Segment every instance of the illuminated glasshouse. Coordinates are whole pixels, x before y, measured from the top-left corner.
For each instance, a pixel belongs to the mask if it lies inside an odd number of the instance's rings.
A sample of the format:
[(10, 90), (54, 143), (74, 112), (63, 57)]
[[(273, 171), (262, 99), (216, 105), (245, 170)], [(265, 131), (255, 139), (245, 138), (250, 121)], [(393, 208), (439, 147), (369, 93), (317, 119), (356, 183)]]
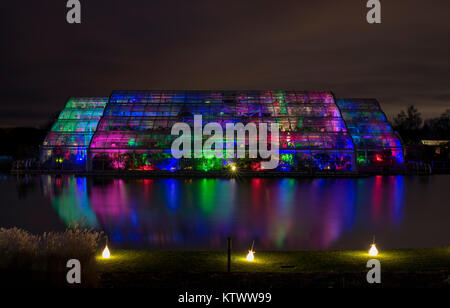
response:
[(41, 154), (41, 167), (46, 168), (77, 169), (85, 169), (87, 152), (88, 147), (109, 98), (70, 98), (43, 142)]
[[(332, 93), (327, 91), (114, 91), (108, 99), (71, 99), (45, 140), (42, 153), (42, 166), (52, 168), (72, 168), (78, 167), (96, 171), (110, 170), (161, 171), (171, 172), (184, 171), (210, 172), (219, 171), (231, 172), (250, 171), (263, 171), (261, 162), (266, 160), (260, 156), (249, 157), (249, 146), (252, 140), (248, 137), (234, 139), (234, 148), (242, 147), (247, 155), (243, 157), (231, 156), (211, 156), (204, 152), (193, 158), (174, 158), (171, 151), (172, 142), (179, 136), (170, 134), (175, 123), (185, 123), (194, 130), (194, 116), (202, 116), (202, 126), (213, 122), (224, 128), (231, 123), (254, 124), (258, 127), (262, 123), (279, 123), (279, 165), (268, 172), (297, 172), (306, 173), (325, 172), (336, 173), (356, 173), (359, 167), (378, 163), (378, 158), (394, 163), (402, 163), (401, 144), (389, 125), (378, 104), (368, 100), (339, 100), (339, 108)], [(203, 134), (200, 138), (192, 136), (191, 142), (204, 144), (210, 136)], [(227, 146), (224, 137), (223, 150)], [(274, 139), (270, 131), (268, 138)]]
[[(330, 92), (248, 91), (140, 91), (115, 91), (111, 96), (97, 130), (92, 140), (90, 148), (93, 169), (160, 170), (172, 171), (181, 170), (218, 171), (230, 169), (261, 171), (261, 158), (251, 158), (227, 159), (218, 157), (206, 158), (174, 159), (170, 151), (172, 142), (177, 137), (171, 135), (171, 127), (178, 122), (188, 123), (192, 128), (194, 115), (202, 115), (203, 123), (216, 122), (222, 125), (239, 122), (245, 125), (249, 123), (279, 123), (279, 134), (280, 162), (275, 171), (311, 171), (318, 170), (341, 171), (354, 171), (354, 156), (353, 145), (339, 111)], [(244, 146), (248, 147), (248, 138)]]
[(379, 104), (377, 100), (373, 99), (337, 99), (336, 102), (340, 109), (348, 130), (352, 137), (355, 147), (357, 163), (359, 169), (393, 168), (401, 168), (403, 164), (403, 151), (401, 142), (399, 137), (393, 130)]

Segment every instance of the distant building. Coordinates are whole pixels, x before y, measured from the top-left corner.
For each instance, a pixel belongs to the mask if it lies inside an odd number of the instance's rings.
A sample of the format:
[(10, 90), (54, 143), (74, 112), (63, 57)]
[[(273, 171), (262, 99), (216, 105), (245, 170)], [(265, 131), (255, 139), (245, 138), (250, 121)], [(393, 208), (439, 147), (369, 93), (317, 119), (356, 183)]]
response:
[(421, 140), (421, 144), (428, 146), (444, 146), (449, 144), (450, 142), (450, 140)]
[[(450, 140), (421, 140), (421, 144), (425, 146), (426, 147), (430, 147), (432, 148), (435, 155), (436, 156), (447, 156), (448, 159), (449, 148), (450, 146)], [(447, 155), (443, 155), (443, 154), (447, 153)], [(435, 159), (438, 157), (432, 157)], [(441, 159), (445, 157), (440, 157)]]

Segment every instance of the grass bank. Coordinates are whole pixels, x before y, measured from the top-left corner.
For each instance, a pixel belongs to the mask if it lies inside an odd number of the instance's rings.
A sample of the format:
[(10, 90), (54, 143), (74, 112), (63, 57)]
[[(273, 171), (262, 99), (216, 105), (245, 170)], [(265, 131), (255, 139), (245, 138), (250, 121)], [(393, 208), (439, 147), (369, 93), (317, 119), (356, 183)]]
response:
[[(232, 254), (231, 273), (227, 273), (227, 253), (209, 251), (189, 252), (114, 250), (110, 259), (97, 258), (100, 276), (99, 285), (105, 287), (166, 287), (186, 289), (201, 288), (269, 288), (302, 287), (360, 287), (369, 286), (365, 279), (367, 271), (366, 264), (370, 258), (366, 251), (305, 251), (283, 252), (256, 252), (254, 262), (246, 262), (244, 252), (236, 252)], [(380, 253), (376, 258), (380, 260), (382, 269), (382, 286), (391, 287), (411, 286), (416, 287), (449, 287), (450, 247), (444, 248), (388, 250)]]

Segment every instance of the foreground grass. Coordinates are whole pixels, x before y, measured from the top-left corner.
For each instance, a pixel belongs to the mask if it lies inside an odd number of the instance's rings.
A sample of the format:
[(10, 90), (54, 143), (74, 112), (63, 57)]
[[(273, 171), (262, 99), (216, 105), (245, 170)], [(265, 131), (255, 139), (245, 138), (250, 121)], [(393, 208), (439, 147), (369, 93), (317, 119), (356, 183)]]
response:
[[(245, 252), (233, 253), (231, 260), (231, 268), (233, 272), (266, 272), (287, 273), (292, 272), (297, 273), (332, 272), (367, 272), (366, 263), (371, 257), (364, 251), (296, 251), (294, 252), (255, 252), (255, 262), (249, 262), (245, 261)], [(112, 257), (108, 259), (97, 258), (101, 272), (143, 272), (227, 272), (227, 256), (225, 252), (202, 251), (195, 252), (173, 251), (150, 251), (128, 250), (118, 250), (112, 252)], [(383, 271), (403, 271), (407, 272), (416, 271), (434, 271), (450, 269), (450, 247), (445, 248), (417, 249), (408, 249), (384, 251), (375, 258), (381, 261)]]
[[(100, 285), (108, 287), (126, 286), (173, 287), (183, 288), (200, 287), (247, 287), (260, 288), (304, 286), (309, 287), (354, 287), (367, 286), (365, 279), (367, 261), (372, 258), (364, 251), (306, 251), (284, 252), (256, 252), (254, 262), (246, 262), (244, 252), (232, 253), (231, 275), (227, 273), (227, 255), (223, 252), (202, 251), (198, 252), (183, 252), (118, 250), (112, 252), (112, 258), (108, 259), (97, 258), (101, 279)], [(450, 265), (450, 247), (445, 248), (388, 250), (381, 253), (375, 258), (380, 259), (385, 286), (430, 286), (449, 287), (448, 281)]]

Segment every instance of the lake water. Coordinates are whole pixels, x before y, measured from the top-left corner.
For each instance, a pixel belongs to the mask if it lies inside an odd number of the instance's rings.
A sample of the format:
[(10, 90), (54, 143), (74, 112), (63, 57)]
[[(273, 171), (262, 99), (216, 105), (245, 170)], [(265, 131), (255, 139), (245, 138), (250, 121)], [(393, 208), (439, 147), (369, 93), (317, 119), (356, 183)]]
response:
[(0, 227), (17, 226), (35, 233), (63, 230), (72, 221), (86, 217), (87, 224), (108, 234), (113, 248), (180, 249), (225, 249), (227, 236), (232, 236), (234, 249), (247, 249), (254, 239), (256, 250), (345, 249), (367, 249), (375, 234), (378, 248), (405, 248), (450, 246), (450, 175), (418, 176), (378, 176), (366, 178), (333, 178), (300, 179), (284, 178), (202, 179), (110, 179), (47, 175), (35, 176), (0, 175)]

